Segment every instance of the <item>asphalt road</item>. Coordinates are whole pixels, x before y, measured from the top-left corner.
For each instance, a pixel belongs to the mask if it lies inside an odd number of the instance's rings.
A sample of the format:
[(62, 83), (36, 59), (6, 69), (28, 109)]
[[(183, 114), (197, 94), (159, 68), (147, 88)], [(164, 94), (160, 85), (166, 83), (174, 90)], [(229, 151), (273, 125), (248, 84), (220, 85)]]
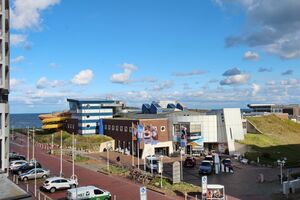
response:
[[(77, 166), (75, 166), (75, 174), (77, 175), (80, 186), (93, 185), (106, 190), (110, 191), (113, 197), (116, 196), (116, 199), (129, 200), (139, 199), (140, 197), (139, 190), (141, 185), (133, 183), (129, 180), (122, 178), (114, 176), (110, 176), (99, 173)], [(51, 174), (59, 174), (60, 168), (60, 158), (52, 155), (47, 154), (47, 152), (35, 145), (35, 155), (36, 159), (40, 162), (43, 168), (50, 169)], [(10, 146), (11, 152), (13, 151), (21, 154), (26, 155), (27, 150), (26, 139), (19, 137), (16, 141), (12, 141)], [(174, 197), (168, 197), (164, 195), (148, 190), (147, 192), (147, 196), (149, 200), (163, 200), (174, 199)], [(63, 161), (63, 173), (66, 177), (70, 177), (72, 173), (72, 164), (66, 161)], [(67, 191), (59, 191), (53, 194), (46, 193), (48, 196), (54, 199), (64, 199)], [(29, 181), (29, 189), (34, 192), (34, 181)], [(39, 180), (37, 184), (38, 187), (42, 185), (43, 181)], [(24, 183), (21, 183), (22, 186), (25, 187)], [(177, 199), (183, 199), (178, 197)], [(32, 150), (29, 151), (32, 152)]]

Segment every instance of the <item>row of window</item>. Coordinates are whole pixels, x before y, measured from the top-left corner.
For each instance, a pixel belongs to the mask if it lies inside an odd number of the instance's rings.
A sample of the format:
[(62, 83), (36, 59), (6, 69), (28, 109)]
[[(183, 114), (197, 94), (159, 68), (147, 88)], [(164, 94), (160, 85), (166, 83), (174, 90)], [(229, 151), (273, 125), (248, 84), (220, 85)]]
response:
[[(124, 132), (132, 132), (132, 127), (125, 126), (113, 125), (104, 125), (104, 129), (107, 130), (117, 131)], [(165, 126), (161, 126), (160, 129), (161, 132), (165, 132), (166, 131), (166, 127)], [(155, 126), (152, 127), (157, 130), (157, 127)]]

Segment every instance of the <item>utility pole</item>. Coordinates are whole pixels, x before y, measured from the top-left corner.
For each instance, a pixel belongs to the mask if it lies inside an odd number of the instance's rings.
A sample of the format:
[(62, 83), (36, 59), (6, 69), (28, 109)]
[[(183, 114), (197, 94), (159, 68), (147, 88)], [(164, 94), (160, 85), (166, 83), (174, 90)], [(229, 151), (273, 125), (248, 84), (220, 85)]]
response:
[(27, 159), (29, 162), (30, 158), (30, 146), (29, 133), (29, 127), (27, 127)]
[(37, 194), (37, 187), (36, 172), (36, 161), (37, 163), (35, 156), (35, 149), (34, 145), (35, 141), (35, 131), (33, 127), (33, 159), (35, 167), (35, 174), (34, 189), (34, 195), (36, 198)]
[(51, 149), (51, 154), (54, 154), (54, 133), (50, 136), (52, 136)]
[(74, 174), (75, 176), (75, 171), (74, 167), (75, 163), (75, 141), (74, 137), (75, 139), (74, 133), (73, 131), (73, 139), (72, 143), (73, 145), (72, 160), (73, 161), (72, 164), (72, 177), (76, 178), (75, 177)]
[(61, 136), (60, 149), (60, 154), (61, 152), (60, 157), (60, 176), (62, 176), (62, 149), (63, 151), (62, 146), (62, 129), (61, 131)]

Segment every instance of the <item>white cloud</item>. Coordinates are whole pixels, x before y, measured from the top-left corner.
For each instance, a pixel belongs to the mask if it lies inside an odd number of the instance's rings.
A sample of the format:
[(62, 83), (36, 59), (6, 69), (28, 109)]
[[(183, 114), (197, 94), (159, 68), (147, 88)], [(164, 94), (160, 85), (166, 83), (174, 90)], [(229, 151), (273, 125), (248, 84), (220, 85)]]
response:
[(173, 82), (171, 81), (166, 81), (162, 82), (153, 86), (154, 87), (150, 89), (157, 91), (160, 91), (171, 88), (173, 86)]
[(255, 83), (254, 82), (251, 86), (252, 92), (252, 96), (256, 96), (259, 91), (261, 90), (261, 86)]
[(57, 68), (59, 65), (57, 63), (51, 62), (53, 63), (49, 63), (49, 67), (52, 68)]
[(138, 69), (135, 65), (126, 63), (125, 63), (121, 65), (121, 69), (122, 67), (124, 71), (121, 73), (113, 74), (110, 79), (112, 83), (127, 84), (130, 82), (131, 82), (131, 77), (132, 73)]
[(18, 46), (23, 44), (27, 42), (27, 36), (22, 34), (11, 34), (10, 37), (10, 44), (14, 46)]
[(23, 56), (19, 56), (15, 57), (13, 60), (12, 58), (12, 63), (18, 63), (24, 60), (26, 58)]
[(300, 82), (296, 79), (290, 78), (292, 79), (284, 80), (280, 81), (280, 84), (283, 85), (291, 85), (289, 86), (295, 85), (299, 83)]
[(35, 28), (39, 29), (42, 21), (40, 14), (41, 12), (42, 11), (46, 9), (59, 3), (61, 1), (59, 0), (15, 0), (12, 7), (10, 15), (11, 15), (11, 28), (18, 30), (22, 30)]
[(77, 75), (75, 75), (71, 81), (73, 84), (78, 85), (85, 85), (89, 84), (92, 80), (94, 75), (92, 70), (88, 69), (80, 71)]
[(36, 88), (39, 89), (43, 89), (51, 87), (53, 88), (62, 87), (64, 86), (64, 81), (60, 80), (48, 80), (48, 78), (46, 77), (42, 77), (37, 81)]
[(220, 81), (220, 85), (239, 85), (247, 83), (250, 78), (250, 75), (245, 73), (241, 73), (243, 74), (238, 74), (231, 76), (229, 76), (224, 79)]
[(206, 73), (206, 71), (198, 70), (192, 70), (194, 71), (184, 72), (177, 72), (173, 73), (173, 76), (181, 77), (185, 77), (192, 76), (201, 75)]
[(36, 87), (39, 89), (43, 89), (49, 86), (48, 84), (49, 82), (47, 78), (45, 77), (41, 77), (37, 82)]
[(246, 60), (255, 60), (253, 61), (258, 60), (260, 59), (260, 58), (259, 54), (251, 51), (247, 51), (246, 53), (245, 51), (244, 58)]
[(10, 89), (13, 90), (17, 89), (17, 87), (19, 87), (23, 82), (24, 81), (17, 79), (14, 78), (10, 79)]

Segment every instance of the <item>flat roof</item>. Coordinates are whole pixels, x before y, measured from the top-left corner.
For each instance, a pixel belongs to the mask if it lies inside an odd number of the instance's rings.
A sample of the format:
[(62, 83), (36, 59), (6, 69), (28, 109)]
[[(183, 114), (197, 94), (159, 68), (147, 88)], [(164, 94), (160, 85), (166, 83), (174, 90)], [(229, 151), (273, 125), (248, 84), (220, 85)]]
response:
[[(1, 184), (0, 191), (0, 199), (8, 199), (6, 200), (13, 199), (32, 199), (30, 195), (23, 190), (6, 177), (2, 177), (1, 179), (0, 177), (0, 186)], [(2, 176), (1, 173), (0, 176)]]
[(112, 103), (117, 102), (121, 102), (123, 101), (113, 100), (102, 99), (92, 98), (85, 98), (71, 99), (67, 98), (67, 101), (70, 102), (74, 102), (89, 103)]

